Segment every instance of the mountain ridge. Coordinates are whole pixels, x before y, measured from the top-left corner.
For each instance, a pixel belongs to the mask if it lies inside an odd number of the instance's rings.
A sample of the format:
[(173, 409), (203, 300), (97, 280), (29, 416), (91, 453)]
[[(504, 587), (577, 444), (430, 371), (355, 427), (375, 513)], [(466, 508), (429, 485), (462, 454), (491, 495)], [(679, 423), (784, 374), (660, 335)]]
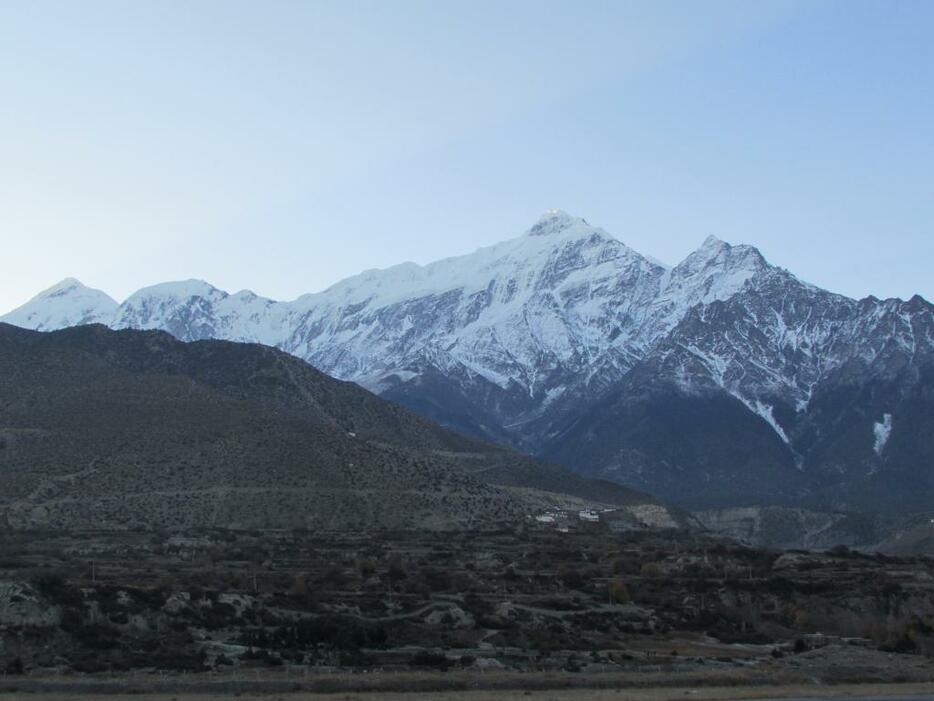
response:
[[(746, 438), (760, 432), (771, 453), (768, 484), (786, 473), (791, 486), (803, 470), (808, 476), (796, 494), (751, 488), (750, 499), (813, 498), (831, 474), (883, 472), (887, 452), (899, 443), (903, 424), (893, 407), (928, 382), (925, 368), (934, 357), (934, 307), (917, 294), (909, 300), (867, 298), (856, 300), (819, 288), (768, 262), (754, 246), (727, 243), (711, 235), (682, 261), (670, 267), (654, 262), (599, 228), (559, 210), (550, 210), (521, 236), (470, 253), (421, 266), (411, 263), (365, 272), (289, 302), (275, 302), (244, 291), (232, 295), (197, 280), (142, 289), (120, 304), (107, 323), (114, 328), (160, 328), (183, 340), (218, 338), (272, 345), (301, 358), (330, 375), (352, 381), (452, 428), (563, 462), (579, 472), (603, 477), (668, 496), (698, 494), (711, 474), (662, 457), (663, 449), (641, 444), (670, 421), (641, 401), (650, 395), (678, 402), (683, 397), (714, 397), (714, 405), (750, 426)], [(842, 402), (847, 383), (867, 387), (882, 379), (894, 385), (868, 428), (862, 414), (833, 415), (824, 404), (835, 391)], [(654, 427), (637, 435), (610, 424), (601, 435), (581, 420), (609, 402), (619, 407), (619, 418), (639, 416)], [(846, 458), (826, 452), (831, 422), (857, 421), (860, 450)], [(71, 316), (55, 313), (57, 299), (37, 299), (1, 319), (26, 325)], [(734, 451), (723, 454), (733, 477), (766, 472), (750, 467), (765, 459)], [(872, 449), (879, 421), (888, 433), (879, 450)], [(736, 410), (719, 399), (720, 394), (741, 404)]]

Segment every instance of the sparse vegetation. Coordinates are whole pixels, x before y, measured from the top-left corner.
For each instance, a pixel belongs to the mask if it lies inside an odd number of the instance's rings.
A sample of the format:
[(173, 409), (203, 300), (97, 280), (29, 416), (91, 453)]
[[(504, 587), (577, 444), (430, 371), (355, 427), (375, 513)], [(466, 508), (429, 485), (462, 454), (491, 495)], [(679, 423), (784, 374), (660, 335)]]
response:
[(638, 532), (618, 534), (591, 528), (557, 535), (547, 528), (493, 532), (381, 532), (374, 534), (199, 530), (155, 537), (145, 532), (55, 534), (6, 532), (0, 535), (0, 548), (23, 566), (4, 570), (0, 582), (20, 582), (0, 591), (20, 618), (3, 620), (2, 642), (11, 652), (2, 664), (8, 675), (33, 674), (51, 665), (86, 674), (156, 668), (177, 671), (301, 668), (368, 668), (441, 671), (495, 664), (509, 668), (554, 670), (637, 669), (646, 664), (702, 670), (706, 656), (778, 664), (828, 648), (882, 651), (921, 660), (934, 653), (934, 567), (926, 558), (871, 556), (850, 551), (769, 553), (693, 534)]

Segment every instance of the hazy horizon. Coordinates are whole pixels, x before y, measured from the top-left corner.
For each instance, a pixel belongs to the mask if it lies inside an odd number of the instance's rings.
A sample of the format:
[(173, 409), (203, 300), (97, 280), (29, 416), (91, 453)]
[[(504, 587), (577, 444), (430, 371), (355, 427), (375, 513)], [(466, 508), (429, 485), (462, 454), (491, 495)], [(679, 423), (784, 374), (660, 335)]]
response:
[(363, 270), (461, 255), (523, 233), (546, 208), (561, 208), (598, 226), (641, 253), (674, 265), (711, 235), (758, 247), (770, 262), (815, 285), (853, 297), (934, 296), (929, 270), (934, 254), (934, 96), (928, 87), (934, 70), (934, 5), (924, 2), (592, 3), (520, 2), (509, 4), (216, 2), (212, 3), (4, 2), (0, 15), (0, 87), (11, 108), (0, 113), (0, 221), (6, 266), (0, 285), (0, 315), (68, 276), (122, 300), (141, 286), (196, 277), (231, 292), (244, 289), (281, 301), (318, 291)]

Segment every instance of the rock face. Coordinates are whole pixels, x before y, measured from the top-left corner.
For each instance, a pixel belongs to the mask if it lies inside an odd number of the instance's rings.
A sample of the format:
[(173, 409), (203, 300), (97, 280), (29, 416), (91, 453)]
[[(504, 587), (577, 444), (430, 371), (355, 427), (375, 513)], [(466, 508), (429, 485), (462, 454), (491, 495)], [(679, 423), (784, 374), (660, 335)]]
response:
[[(551, 210), (524, 235), (471, 254), (422, 266), (409, 263), (361, 274), (291, 302), (275, 302), (246, 291), (230, 295), (200, 281), (169, 283), (141, 290), (116, 307), (109, 297), (81, 313), (117, 328), (163, 329), (183, 340), (215, 338), (270, 344), (304, 359), (328, 374), (355, 382), (450, 427), (564, 463), (577, 471), (645, 489), (692, 507), (719, 507), (771, 502), (830, 509), (934, 508), (934, 307), (923, 299), (855, 300), (821, 290), (768, 263), (756, 249), (711, 238), (673, 269), (652, 261), (588, 222)], [(34, 328), (83, 323), (58, 296), (42, 294), (4, 320)], [(63, 299), (86, 294), (78, 287)]]
[(0, 627), (11, 627), (15, 628), (32, 627), (50, 627), (59, 624), (61, 617), (61, 610), (56, 606), (52, 606), (31, 586), (23, 582), (0, 580)]

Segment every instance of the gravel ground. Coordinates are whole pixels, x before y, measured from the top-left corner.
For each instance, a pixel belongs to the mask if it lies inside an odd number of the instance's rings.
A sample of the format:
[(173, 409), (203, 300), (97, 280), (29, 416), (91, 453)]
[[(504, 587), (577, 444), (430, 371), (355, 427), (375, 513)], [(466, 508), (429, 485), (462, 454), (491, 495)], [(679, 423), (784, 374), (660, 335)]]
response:
[[(888, 701), (918, 701), (934, 699), (934, 684), (869, 684), (865, 685), (844, 685), (820, 688), (808, 685), (757, 687), (712, 687), (708, 688), (682, 687), (647, 689), (575, 689), (532, 692), (517, 690), (410, 693), (318, 694), (293, 693), (271, 694), (124, 694), (107, 695), (108, 701), (135, 701), (142, 698), (148, 701), (228, 701), (234, 697), (254, 701), (524, 701), (530, 698), (540, 701), (685, 701), (713, 701), (771, 699), (784, 699), (798, 701), (811, 701), (842, 698), (861, 701), (874, 701), (879, 698)], [(38, 694), (21, 692), (0, 694), (0, 701), (68, 701), (97, 697), (84, 694)]]
[(192, 699), (207, 701), (231, 698), (348, 701), (427, 701), (434, 698), (449, 701), (496, 701), (532, 697), (548, 701), (581, 701), (689, 699), (832, 698), (911, 696), (934, 699), (934, 660), (914, 655), (892, 654), (865, 648), (840, 645), (732, 667), (686, 666), (683, 671), (631, 671), (583, 674), (518, 672), (486, 672), (333, 674), (306, 676), (275, 674), (159, 677), (152, 675), (113, 677), (0, 678), (0, 701), (40, 698), (46, 700), (105, 697), (114, 701), (144, 698), (162, 701)]

